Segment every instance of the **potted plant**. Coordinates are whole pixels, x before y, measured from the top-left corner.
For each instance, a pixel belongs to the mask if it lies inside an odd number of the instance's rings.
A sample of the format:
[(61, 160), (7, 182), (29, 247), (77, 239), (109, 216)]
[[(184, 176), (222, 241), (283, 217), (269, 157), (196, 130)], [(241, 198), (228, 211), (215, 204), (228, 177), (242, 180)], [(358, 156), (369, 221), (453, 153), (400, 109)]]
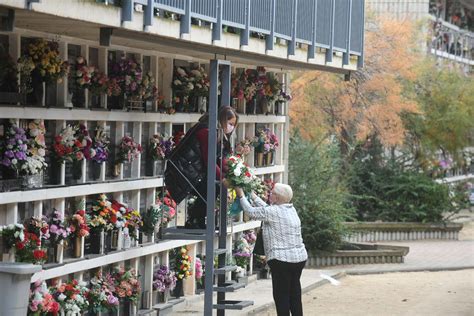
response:
[(192, 276), (192, 257), (188, 255), (188, 250), (187, 246), (183, 246), (174, 250), (175, 257), (175, 267), (177, 280), (176, 282), (176, 286), (173, 292), (174, 297), (178, 298), (184, 295), (183, 288), (183, 280), (191, 276)]

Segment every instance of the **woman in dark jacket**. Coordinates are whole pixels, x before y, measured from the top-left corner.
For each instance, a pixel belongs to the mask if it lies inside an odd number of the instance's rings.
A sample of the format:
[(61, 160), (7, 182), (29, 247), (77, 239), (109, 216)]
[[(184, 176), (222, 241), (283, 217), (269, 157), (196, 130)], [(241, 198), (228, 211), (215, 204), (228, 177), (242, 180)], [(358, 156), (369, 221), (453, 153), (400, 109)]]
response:
[[(168, 190), (173, 198), (178, 203), (184, 199), (187, 195), (193, 195), (198, 196), (196, 200), (188, 210), (188, 219), (186, 223), (186, 228), (205, 228), (207, 189), (208, 138), (209, 133), (208, 114), (206, 113), (200, 118), (198, 123), (189, 130), (179, 145), (173, 152), (169, 160), (167, 169), (165, 173), (165, 179)], [(225, 163), (221, 166), (219, 165), (221, 159), (232, 153), (230, 142), (230, 137), (234, 131), (238, 121), (238, 115), (232, 107), (224, 106), (219, 109), (218, 116), (218, 120), (221, 138), (217, 140), (216, 171), (216, 178), (220, 180), (223, 175)]]

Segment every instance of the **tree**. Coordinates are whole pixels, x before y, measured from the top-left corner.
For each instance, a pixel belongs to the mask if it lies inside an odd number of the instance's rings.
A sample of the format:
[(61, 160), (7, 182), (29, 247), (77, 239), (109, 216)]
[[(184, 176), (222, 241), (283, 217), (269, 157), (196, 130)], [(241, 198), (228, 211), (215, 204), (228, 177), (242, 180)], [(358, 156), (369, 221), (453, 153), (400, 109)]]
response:
[(304, 73), (296, 76), (292, 83), (292, 91), (294, 98), (290, 112), (291, 123), (299, 128), (303, 137), (315, 141), (319, 141), (330, 135), (335, 135), (339, 141), (342, 155), (347, 159), (359, 141), (365, 141), (375, 134), (385, 147), (403, 144), (405, 128), (401, 118), (403, 112), (418, 113), (418, 107), (404, 92), (405, 82), (414, 80), (416, 75), (413, 68), (418, 58), (413, 37), (413, 26), (408, 22), (402, 23), (390, 20), (379, 20), (373, 22), (366, 33), (365, 56), (366, 63), (364, 68), (354, 72), (351, 80), (346, 82), (341, 76), (317, 71)]
[(445, 157), (449, 156), (463, 163), (462, 150), (467, 147), (474, 145), (474, 78), (466, 76), (457, 70), (437, 67), (432, 60), (428, 60), (419, 67), (419, 75), (414, 84), (413, 89), (420, 108), (420, 113), (411, 113), (406, 115), (404, 119), (407, 130), (406, 144), (415, 159), (424, 170), (432, 167), (438, 153), (442, 153)]

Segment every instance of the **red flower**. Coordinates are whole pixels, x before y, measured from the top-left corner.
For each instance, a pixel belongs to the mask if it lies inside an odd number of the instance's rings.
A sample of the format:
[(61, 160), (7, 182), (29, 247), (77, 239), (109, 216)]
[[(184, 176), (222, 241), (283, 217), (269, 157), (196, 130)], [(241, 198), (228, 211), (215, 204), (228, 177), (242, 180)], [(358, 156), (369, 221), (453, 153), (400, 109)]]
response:
[(80, 216), (84, 216), (85, 214), (85, 210), (79, 210), (78, 213)]
[(45, 251), (36, 249), (36, 250), (33, 251), (33, 255), (36, 260), (40, 260), (45, 258), (46, 256), (46, 255)]
[(247, 171), (246, 170), (245, 176), (247, 177), (251, 177), (251, 174)]
[(19, 250), (21, 250), (25, 247), (24, 243), (20, 242), (17, 242), (16, 244), (16, 248)]
[(49, 311), (50, 312), (54, 313), (55, 316), (59, 311), (59, 307), (60, 307), (58, 302), (54, 301), (53, 301), (51, 305), (51, 307)]

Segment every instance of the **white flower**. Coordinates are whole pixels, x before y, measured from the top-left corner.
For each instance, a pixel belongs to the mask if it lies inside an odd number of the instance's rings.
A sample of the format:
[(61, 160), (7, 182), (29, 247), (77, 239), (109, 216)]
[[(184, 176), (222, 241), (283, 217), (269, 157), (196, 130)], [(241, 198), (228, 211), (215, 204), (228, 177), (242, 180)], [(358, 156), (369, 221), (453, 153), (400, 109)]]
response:
[(235, 168), (234, 171), (234, 175), (238, 177), (239, 176), (241, 175), (241, 169), (237, 168)]
[(194, 89), (194, 85), (192, 83), (188, 83), (188, 88), (189, 90), (193, 90)]
[(66, 296), (65, 295), (61, 293), (58, 297), (59, 302), (60, 301), (64, 301), (66, 298)]
[(45, 149), (41, 148), (39, 149), (38, 150), (38, 155), (42, 157), (46, 156), (45, 155)]
[(177, 71), (180, 76), (186, 76), (186, 74), (185, 70), (183, 70), (180, 66), (179, 68), (178, 66)]
[(182, 83), (180, 80), (176, 79), (174, 82), (174, 85), (178, 86), (183, 84)]
[(9, 224), (7, 228), (11, 230), (15, 228), (15, 225), (13, 224)]
[(39, 135), (40, 131), (37, 129), (34, 129), (30, 130), (30, 135), (33, 137), (35, 137)]

